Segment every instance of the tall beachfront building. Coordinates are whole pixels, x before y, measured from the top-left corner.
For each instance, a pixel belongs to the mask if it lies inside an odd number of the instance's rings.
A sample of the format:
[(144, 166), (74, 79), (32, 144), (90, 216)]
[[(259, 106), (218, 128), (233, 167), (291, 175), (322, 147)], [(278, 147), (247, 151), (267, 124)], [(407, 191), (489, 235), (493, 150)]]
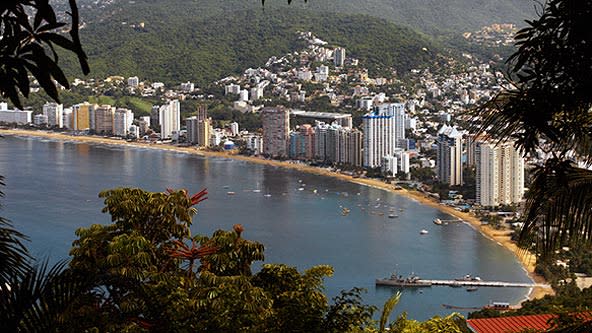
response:
[(381, 167), (384, 156), (392, 156), (396, 147), (404, 147), (405, 143), (405, 104), (401, 103), (386, 103), (375, 106), (372, 112), (362, 117), (364, 138), (363, 143), (364, 152), (363, 159), (363, 165), (366, 167)]
[(462, 143), (462, 133), (457, 130), (456, 128), (445, 125), (439, 130), (437, 141), (438, 148), (437, 151), (437, 163), (438, 175), (440, 182), (455, 186), (463, 184)]
[(130, 129), (133, 123), (134, 118), (134, 114), (130, 109), (119, 108), (115, 110), (113, 118), (113, 133), (115, 136), (126, 137), (130, 131)]
[(497, 144), (493, 142), (484, 140), (476, 141), (475, 159), (476, 165), (476, 202), (483, 206), (497, 206), (501, 204), (513, 204), (521, 201), (524, 193), (524, 160), (519, 152), (514, 146), (513, 142), (506, 142)]
[(289, 124), (289, 110), (282, 106), (277, 106), (275, 107), (266, 107), (262, 109), (261, 114), (263, 133), (263, 154), (272, 157), (288, 157)]
[(98, 134), (104, 135), (109, 134), (113, 134), (114, 115), (115, 111), (115, 107), (106, 104), (98, 107), (94, 110), (94, 126), (92, 129)]
[(47, 123), (49, 127), (54, 127), (62, 128), (64, 127), (63, 120), (63, 104), (58, 104), (54, 102), (48, 102), (43, 105), (43, 113), (47, 118)]
[(161, 139), (172, 138), (174, 133), (179, 133), (180, 129), (180, 104), (179, 100), (170, 100), (167, 104), (161, 105), (158, 110), (160, 130), (161, 130)]
[(185, 123), (187, 131), (186, 135), (187, 141), (191, 144), (197, 144), (198, 138), (198, 121), (199, 123), (197, 116), (193, 116), (185, 119)]
[(201, 117), (198, 115), (186, 119), (187, 137), (188, 142), (196, 145), (205, 147), (209, 146), (211, 133), (210, 126), (210, 120), (206, 118)]
[(72, 109), (71, 121), (70, 128), (75, 131), (80, 131), (87, 130), (91, 128), (91, 116), (93, 116), (96, 105), (87, 102), (82, 103), (74, 105)]
[(330, 125), (320, 122), (315, 126), (314, 139), (314, 158), (317, 160), (332, 163), (338, 163), (361, 167), (362, 165), (362, 154), (363, 136), (361, 131), (355, 129), (344, 127), (336, 123)]
[(304, 124), (299, 127), (298, 131), (292, 132), (290, 136), (289, 154), (290, 158), (301, 160), (311, 160), (314, 158), (315, 144), (314, 137), (315, 139), (315, 129), (309, 124)]
[(363, 138), (362, 132), (356, 129), (342, 127), (338, 129), (335, 137), (337, 141), (335, 146), (337, 150), (335, 155), (336, 157), (336, 162), (350, 165), (358, 167), (361, 167), (363, 158), (362, 156)]
[(336, 130), (338, 125), (334, 123), (330, 125), (323, 122), (318, 122), (315, 127), (314, 148), (314, 159), (319, 161), (330, 162), (334, 162), (336, 154)]

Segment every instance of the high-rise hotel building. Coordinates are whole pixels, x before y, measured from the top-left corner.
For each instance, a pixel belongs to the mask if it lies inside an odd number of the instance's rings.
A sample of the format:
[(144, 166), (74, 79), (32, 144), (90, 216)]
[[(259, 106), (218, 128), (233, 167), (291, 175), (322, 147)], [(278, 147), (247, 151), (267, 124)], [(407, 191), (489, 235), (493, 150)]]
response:
[(363, 158), (362, 156), (363, 136), (362, 132), (356, 129), (346, 128), (340, 128), (336, 134), (336, 155), (335, 153), (336, 160), (335, 162), (346, 164), (358, 167), (361, 167)]
[(290, 143), (289, 148), (290, 158), (301, 160), (311, 160), (314, 158), (315, 144), (315, 129), (309, 124), (304, 124), (299, 127), (298, 131), (290, 133)]
[(69, 128), (75, 131), (81, 131), (91, 129), (91, 117), (94, 116), (94, 112), (96, 105), (86, 102), (83, 103), (74, 105), (72, 108), (71, 124), (70, 124)]
[(158, 117), (161, 133), (161, 138), (163, 139), (172, 138), (174, 133), (178, 133), (180, 130), (180, 104), (179, 100), (172, 100), (165, 104), (160, 106), (158, 110)]
[(366, 167), (381, 167), (384, 156), (392, 156), (396, 147), (403, 147), (405, 143), (405, 105), (401, 103), (388, 103), (375, 106), (372, 112), (367, 114), (362, 118), (364, 135), (363, 144), (364, 151), (363, 156), (363, 165)]
[(497, 206), (501, 204), (511, 204), (521, 202), (524, 192), (524, 160), (518, 150), (514, 147), (513, 142), (494, 143), (484, 140), (480, 140), (476, 142), (475, 156), (476, 168), (476, 202), (483, 206)]
[(113, 117), (113, 133), (115, 136), (126, 137), (128, 135), (134, 119), (134, 114), (130, 109), (119, 108), (115, 110)]
[(261, 110), (261, 115), (263, 134), (263, 154), (272, 157), (288, 157), (289, 123), (289, 110), (282, 106), (277, 106), (275, 107), (266, 107)]
[(437, 163), (438, 175), (440, 182), (455, 186), (463, 184), (462, 143), (462, 133), (457, 130), (456, 128), (445, 125), (438, 131), (437, 146), (438, 144), (437, 155)]
[(203, 117), (199, 115), (190, 117), (185, 120), (186, 124), (187, 132), (187, 139), (189, 143), (204, 147), (208, 147), (210, 143), (211, 130), (210, 129), (210, 119)]
[(43, 113), (47, 118), (47, 123), (49, 127), (55, 127), (62, 128), (64, 127), (63, 120), (63, 104), (58, 104), (54, 102), (48, 102), (43, 105)]
[(93, 128), (97, 134), (105, 135), (108, 134), (113, 134), (113, 127), (114, 119), (115, 107), (108, 105), (101, 105), (95, 109), (94, 114), (94, 126)]

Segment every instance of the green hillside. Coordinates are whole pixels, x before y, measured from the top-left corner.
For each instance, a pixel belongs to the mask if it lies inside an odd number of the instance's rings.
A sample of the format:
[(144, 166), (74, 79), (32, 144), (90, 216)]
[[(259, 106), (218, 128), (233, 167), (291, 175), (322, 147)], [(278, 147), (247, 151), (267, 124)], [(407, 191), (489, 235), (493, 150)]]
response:
[[(431, 34), (457, 33), (476, 30), (484, 26), (494, 23), (512, 23), (523, 25), (524, 20), (531, 18), (535, 15), (535, 0), (383, 0), (308, 0), (305, 4), (304, 0), (293, 0), (289, 8), (306, 10), (316, 12), (355, 14), (362, 14), (385, 19), (400, 25), (408, 26), (420, 31)], [(125, 11), (131, 7), (139, 16), (144, 10), (153, 11), (162, 11), (162, 15), (183, 16), (189, 11), (198, 10), (199, 17), (213, 16), (235, 11), (243, 11), (253, 9), (261, 10), (261, 0), (193, 0), (180, 2), (176, 0), (159, 1), (151, 0), (115, 0), (113, 7)], [(266, 0), (264, 8), (272, 10), (288, 7), (287, 0)], [(80, 5), (97, 2), (93, 0), (79, 0)], [(110, 6), (103, 14), (108, 14), (112, 11)]]
[[(282, 8), (268, 7), (242, 11), (228, 10), (223, 5), (214, 9), (223, 13), (208, 15), (201, 2), (178, 2), (172, 0), (167, 2), (151, 1), (118, 7), (117, 11), (101, 12), (91, 17), (87, 12), (86, 25), (81, 31), (81, 39), (89, 57), (93, 77), (101, 78), (110, 75), (137, 75), (143, 79), (157, 80), (173, 83), (190, 80), (199, 84), (204, 84), (231, 74), (241, 73), (245, 68), (262, 66), (271, 55), (282, 55), (302, 47), (304, 43), (297, 38), (296, 31), (311, 31), (324, 40), (347, 48), (348, 54), (358, 58), (373, 71), (392, 67), (403, 73), (412, 68), (425, 66), (433, 62), (436, 54), (443, 51), (428, 38), (407, 28), (403, 28), (387, 21), (360, 15), (329, 15), (300, 10), (294, 7)], [(76, 68), (76, 63), (72, 59), (64, 58), (65, 68)], [(181, 3), (185, 3), (184, 10), (179, 10)], [(77, 75), (76, 71), (69, 70), (71, 75)], [(138, 27), (142, 21), (144, 28)]]
[(349, 0), (334, 0), (328, 1), (310, 0), (305, 4), (300, 5), (311, 10), (346, 13), (366, 14), (375, 17), (386, 19), (401, 25), (405, 25), (432, 35), (440, 35), (450, 33), (458, 33), (477, 30), (482, 27), (494, 23), (512, 23), (522, 26), (525, 19), (532, 18), (535, 13), (533, 0), (400, 0), (367, 0), (363, 1)]

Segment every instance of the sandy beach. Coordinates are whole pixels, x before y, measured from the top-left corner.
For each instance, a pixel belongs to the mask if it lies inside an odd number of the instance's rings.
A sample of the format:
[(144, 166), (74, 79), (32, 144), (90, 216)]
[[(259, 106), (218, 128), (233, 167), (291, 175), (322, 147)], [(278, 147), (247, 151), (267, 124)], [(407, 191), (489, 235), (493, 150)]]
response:
[[(443, 212), (465, 221), (478, 231), (512, 252), (520, 262), (532, 280), (539, 284), (547, 284), (544, 279), (534, 273), (535, 263), (535, 256), (530, 253), (518, 248), (511, 239), (508, 231), (494, 229), (486, 225), (482, 225), (479, 219), (473, 215), (461, 212), (451, 207), (443, 205), (420, 192), (402, 189), (396, 190), (393, 185), (375, 179), (357, 178), (325, 169), (307, 165), (232, 154), (227, 152), (213, 152), (201, 150), (194, 147), (180, 147), (164, 144), (154, 144), (135, 142), (92, 136), (76, 136), (53, 132), (26, 130), (0, 129), (0, 135), (40, 137), (56, 140), (71, 141), (76, 141), (97, 144), (129, 146), (166, 150), (212, 157), (222, 157), (279, 167), (288, 168), (319, 175), (332, 177), (367, 186), (378, 188), (409, 197), (425, 205), (438, 209)], [(555, 293), (550, 287), (534, 287), (527, 298), (534, 299)]]

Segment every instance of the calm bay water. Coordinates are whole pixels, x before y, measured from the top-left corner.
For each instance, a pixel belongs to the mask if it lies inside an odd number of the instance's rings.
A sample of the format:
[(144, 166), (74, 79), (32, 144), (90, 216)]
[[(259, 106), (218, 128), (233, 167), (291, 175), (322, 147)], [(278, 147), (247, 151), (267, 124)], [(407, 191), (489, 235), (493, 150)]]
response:
[[(100, 212), (104, 202), (97, 195), (101, 190), (118, 187), (139, 187), (152, 191), (162, 191), (166, 188), (187, 188), (192, 194), (207, 187), (209, 199), (199, 204), (192, 229), (193, 233), (209, 234), (218, 229), (231, 229), (233, 224), (240, 223), (245, 227), (244, 237), (264, 243), (267, 263), (282, 262), (303, 270), (317, 264), (328, 264), (334, 267), (335, 275), (325, 281), (327, 295), (334, 298), (341, 290), (356, 287), (366, 288), (365, 302), (379, 306), (395, 291), (389, 288), (375, 287), (374, 279), (389, 276), (395, 269), (403, 275), (413, 272), (425, 278), (456, 278), (470, 273), (487, 280), (530, 282), (525, 272), (510, 252), (460, 222), (439, 227), (432, 223), (433, 218), (450, 219), (448, 215), (396, 194), (334, 179), (278, 168), (219, 158), (206, 158), (178, 153), (139, 148), (113, 147), (27, 138), (6, 137), (0, 140), (0, 174), (6, 177), (5, 197), (1, 214), (12, 221), (19, 230), (30, 237), (29, 249), (38, 257), (48, 257), (53, 261), (67, 257), (76, 228), (96, 223), (110, 223), (110, 217)], [(449, 314), (442, 304), (470, 307), (485, 305), (491, 301), (515, 302), (525, 297), (528, 289), (512, 288), (481, 288), (474, 292), (467, 292), (464, 288), (433, 287), (420, 290), (405, 290), (395, 312), (407, 311), (411, 318), (423, 320), (437, 314)], [(386, 218), (392, 207), (400, 217), (393, 219)], [(352, 212), (343, 217), (341, 207), (348, 207)], [(421, 229), (429, 230), (429, 235), (419, 235)], [(237, 192), (234, 196), (227, 195), (227, 191)]]

